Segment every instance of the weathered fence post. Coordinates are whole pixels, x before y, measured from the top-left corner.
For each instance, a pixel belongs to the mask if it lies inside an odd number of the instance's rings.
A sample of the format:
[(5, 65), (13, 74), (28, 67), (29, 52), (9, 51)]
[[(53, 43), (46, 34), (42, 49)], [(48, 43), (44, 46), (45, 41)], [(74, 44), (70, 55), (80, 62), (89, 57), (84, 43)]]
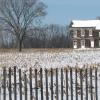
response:
[(92, 82), (92, 68), (90, 66), (90, 88), (91, 100), (93, 100), (93, 92), (92, 87), (93, 89)]
[(86, 67), (85, 72), (86, 78), (85, 76), (86, 83), (85, 81), (86, 89), (86, 100), (88, 100), (88, 69)]
[(32, 100), (33, 96), (32, 95), (32, 68), (30, 68), (30, 76), (29, 74), (30, 80), (30, 100)]
[(43, 100), (43, 79), (42, 68), (40, 68), (40, 78), (41, 90), (41, 100)]
[(98, 83), (97, 72), (97, 68), (95, 68), (95, 88), (96, 100), (98, 100)]
[(6, 100), (6, 68), (4, 66), (3, 73), (3, 100)]
[(14, 66), (14, 100), (17, 100), (17, 96), (16, 87), (16, 66)]
[(71, 100), (73, 100), (73, 81), (72, 74), (73, 76), (72, 68), (70, 68), (70, 80), (71, 92)]
[(35, 92), (36, 100), (38, 100), (38, 93), (37, 80), (37, 69), (35, 69)]
[(83, 100), (83, 73), (82, 75), (83, 70), (81, 68), (80, 71), (80, 83), (81, 95), (81, 100)]
[(66, 100), (68, 100), (68, 69), (66, 69)]
[(0, 100), (1, 100), (1, 86), (0, 88)]
[(63, 69), (61, 67), (61, 100), (63, 100)]
[(78, 100), (78, 96), (77, 85), (77, 67), (75, 70), (75, 76), (76, 80), (75, 78), (75, 84), (76, 96), (76, 100)]
[(9, 100), (12, 100), (11, 95), (12, 94), (11, 89), (11, 66), (9, 69)]
[(56, 100), (59, 100), (58, 94), (59, 96), (58, 89), (58, 68), (56, 68)]
[(51, 67), (51, 100), (53, 100), (53, 69)]
[(19, 69), (19, 82), (20, 94), (20, 100), (22, 100), (22, 84), (21, 73), (21, 69)]
[(46, 100), (49, 100), (48, 93), (48, 71), (49, 70), (45, 69), (45, 75), (46, 87)]
[(25, 90), (24, 88), (25, 94), (25, 100), (27, 100), (27, 81), (26, 72), (24, 75), (24, 86)]

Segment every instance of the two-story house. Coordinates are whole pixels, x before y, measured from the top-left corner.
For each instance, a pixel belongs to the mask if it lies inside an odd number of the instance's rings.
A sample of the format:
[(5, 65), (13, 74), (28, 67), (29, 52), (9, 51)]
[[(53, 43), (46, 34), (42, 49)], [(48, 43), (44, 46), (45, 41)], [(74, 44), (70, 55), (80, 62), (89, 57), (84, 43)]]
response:
[(70, 31), (72, 38), (73, 44), (73, 48), (99, 48), (100, 46), (100, 20), (72, 20), (71, 24), (70, 25)]

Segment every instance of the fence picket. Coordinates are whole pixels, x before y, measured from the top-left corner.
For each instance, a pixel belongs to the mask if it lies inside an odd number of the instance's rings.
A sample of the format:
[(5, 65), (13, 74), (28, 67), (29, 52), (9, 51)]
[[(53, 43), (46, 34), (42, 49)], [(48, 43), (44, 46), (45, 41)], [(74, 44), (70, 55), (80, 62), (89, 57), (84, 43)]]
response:
[(98, 83), (97, 72), (97, 68), (95, 68), (95, 90), (96, 96), (96, 100), (98, 100)]
[(11, 68), (9, 68), (9, 100), (12, 100), (11, 93), (12, 95), (11, 88)]
[(3, 73), (3, 100), (6, 100), (6, 68), (4, 66)]
[(21, 73), (21, 69), (19, 69), (19, 84), (20, 92), (19, 90), (20, 94), (20, 100), (22, 100), (22, 84)]
[(63, 100), (63, 69), (61, 67), (61, 100)]
[(85, 81), (86, 89), (86, 100), (88, 100), (88, 69), (87, 68), (85, 69), (86, 79), (85, 77), (86, 83)]
[(30, 81), (30, 100), (32, 100), (33, 96), (32, 95), (32, 68), (30, 68), (29, 72), (30, 70), (30, 74), (29, 76), (30, 78), (29, 77)]
[(72, 75), (73, 77), (72, 73), (73, 75), (72, 68), (70, 68), (70, 83), (71, 91), (70, 89), (71, 95), (71, 100), (73, 100), (73, 80)]
[(68, 69), (66, 69), (66, 100), (68, 100)]
[(45, 75), (46, 87), (46, 100), (49, 100), (48, 91), (48, 71), (49, 70), (45, 69)]
[(81, 100), (83, 100), (83, 73), (82, 75), (83, 70), (81, 68), (80, 71), (80, 83), (81, 95)]
[(24, 79), (25, 77), (24, 81), (25, 91), (24, 89), (25, 93), (25, 100), (29, 100), (27, 98), (27, 79), (26, 74), (25, 72)]
[(40, 68), (40, 78), (41, 90), (41, 100), (43, 100), (43, 79), (42, 68)]
[(1, 100), (1, 86), (0, 88), (0, 100)]
[(75, 84), (76, 96), (76, 100), (78, 100), (78, 95), (77, 86), (78, 88), (77, 83), (77, 68), (76, 68), (75, 72), (75, 76), (76, 80), (75, 78)]
[(16, 84), (16, 66), (14, 66), (14, 100), (17, 100), (17, 96), (16, 87), (17, 89)]
[(58, 89), (58, 68), (56, 68), (56, 100), (59, 100), (58, 94), (59, 96)]
[(53, 69), (51, 67), (51, 100), (53, 100)]
[(38, 100), (38, 92), (37, 79), (37, 69), (35, 69), (35, 94), (36, 98), (35, 96), (36, 100)]
[(90, 68), (90, 93), (91, 97), (90, 95), (91, 99), (92, 100), (93, 100), (93, 88), (92, 84), (93, 86), (92, 81), (92, 68)]

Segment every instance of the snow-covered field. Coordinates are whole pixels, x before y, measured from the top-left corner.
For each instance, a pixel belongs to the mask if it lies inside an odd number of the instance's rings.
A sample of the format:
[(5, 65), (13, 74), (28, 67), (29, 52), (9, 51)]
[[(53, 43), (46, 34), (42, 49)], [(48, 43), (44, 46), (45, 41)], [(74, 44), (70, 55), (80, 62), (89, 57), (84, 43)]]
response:
[(43, 68), (51, 68), (51, 67), (53, 68), (58, 67), (58, 68), (69, 66), (73, 67), (77, 66), (81, 67), (85, 65), (100, 65), (100, 49), (90, 50), (72, 50), (62, 49), (58, 50), (60, 49), (52, 50), (53, 49), (49, 50), (46, 49), (42, 50), (32, 50), (34, 51), (30, 50), (29, 53), (27, 49), (27, 52), (21, 52), (23, 53), (15, 52), (1, 52), (0, 55), (0, 66), (3, 67), (5, 66), (8, 67), (16, 66), (20, 68), (38, 67), (38, 68), (42, 67)]
[[(84, 50), (69, 50), (65, 49), (47, 50), (48, 49), (44, 50), (43, 49), (41, 50), (29, 50), (20, 53), (18, 52), (1, 52), (0, 55), (0, 67), (2, 70), (2, 67), (10, 67), (17, 66), (17, 67), (22, 69), (23, 70), (29, 69), (29, 67), (38, 68), (48, 68), (48, 69), (52, 67), (53, 68), (59, 68), (63, 67), (64, 68), (69, 66), (72, 67), (84, 67), (85, 64), (85, 67), (89, 67), (91, 66), (98, 67), (99, 70), (100, 62), (100, 49)], [(61, 100), (61, 76), (59, 71), (58, 75), (59, 79), (59, 100)], [(87, 99), (86, 98), (85, 95), (85, 79), (83, 79), (83, 85), (84, 93), (83, 91), (84, 97), (83, 95), (84, 99), (83, 100)], [(50, 98), (50, 81), (51, 77), (49, 76), (48, 75), (49, 87), (49, 100)], [(43, 78), (43, 84), (44, 94), (46, 93), (45, 88), (45, 78)], [(70, 100), (70, 74), (68, 74), (69, 80), (69, 99)], [(100, 72), (98, 69), (98, 84), (100, 84)], [(75, 72), (73, 75), (73, 85), (75, 89)], [(100, 99), (100, 86), (98, 85), (98, 94), (99, 99), (98, 100)], [(54, 75), (53, 77), (53, 84), (54, 86), (56, 82), (56, 78)], [(63, 82), (64, 81), (63, 85), (65, 86), (65, 79), (66, 79), (65, 75), (63, 72), (64, 78)], [(33, 86), (35, 86), (35, 80), (33, 76)], [(64, 100), (66, 100), (66, 93), (64, 93)], [(93, 89), (93, 95), (95, 98), (95, 92)], [(35, 95), (35, 88), (33, 91), (33, 95)], [(38, 89), (39, 94), (39, 98), (40, 96), (40, 89)], [(78, 75), (78, 80), (80, 85), (80, 80)], [(18, 95), (17, 96), (19, 99), (19, 93), (17, 88)], [(2, 95), (0, 96), (1, 100), (3, 100)], [(90, 81), (88, 77), (88, 82), (90, 85)], [(2, 72), (0, 72), (0, 76), (2, 76)], [(75, 94), (75, 90), (73, 90), (74, 96)], [(43, 72), (43, 77), (45, 77), (45, 75)], [(54, 100), (56, 100), (55, 97), (55, 93), (54, 96)], [(27, 78), (29, 74), (27, 72)], [(93, 84), (95, 84), (95, 81), (93, 81)], [(29, 82), (26, 84), (29, 86)], [(1, 91), (1, 94), (3, 94), (3, 91)], [(89, 100), (90, 100), (90, 93), (89, 95)], [(7, 93), (7, 99), (8, 97), (8, 92)], [(80, 100), (80, 95), (77, 96), (79, 96), (79, 100)], [(55, 85), (54, 87), (54, 92), (55, 90)], [(17, 72), (17, 76), (18, 78), (18, 74)], [(23, 97), (24, 99), (24, 95), (23, 93)], [(13, 77), (12, 75), (12, 79), (13, 80)], [(65, 87), (64, 86), (64, 91), (65, 89)], [(74, 99), (72, 100), (75, 100), (75, 96)], [(38, 79), (39, 81), (39, 76)], [(23, 83), (24, 85), (24, 80)], [(28, 87), (28, 89), (29, 92), (29, 89)], [(45, 94), (44, 97), (45, 99)], [(2, 79), (1, 77), (0, 79)], [(12, 83), (14, 82), (12, 81)], [(6, 90), (8, 91), (8, 89)], [(13, 98), (12, 100), (14, 100)], [(35, 100), (34, 98), (33, 100)], [(38, 99), (40, 100), (42, 99)], [(94, 98), (93, 100), (95, 100)], [(94, 76), (94, 73), (93, 74)]]

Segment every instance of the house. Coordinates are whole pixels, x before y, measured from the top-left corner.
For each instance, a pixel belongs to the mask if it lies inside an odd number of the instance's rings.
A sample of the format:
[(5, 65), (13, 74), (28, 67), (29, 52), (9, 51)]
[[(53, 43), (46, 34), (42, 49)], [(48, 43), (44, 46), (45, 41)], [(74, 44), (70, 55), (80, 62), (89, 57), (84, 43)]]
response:
[(99, 48), (100, 46), (100, 20), (72, 20), (70, 24), (70, 31), (73, 43), (73, 48)]

